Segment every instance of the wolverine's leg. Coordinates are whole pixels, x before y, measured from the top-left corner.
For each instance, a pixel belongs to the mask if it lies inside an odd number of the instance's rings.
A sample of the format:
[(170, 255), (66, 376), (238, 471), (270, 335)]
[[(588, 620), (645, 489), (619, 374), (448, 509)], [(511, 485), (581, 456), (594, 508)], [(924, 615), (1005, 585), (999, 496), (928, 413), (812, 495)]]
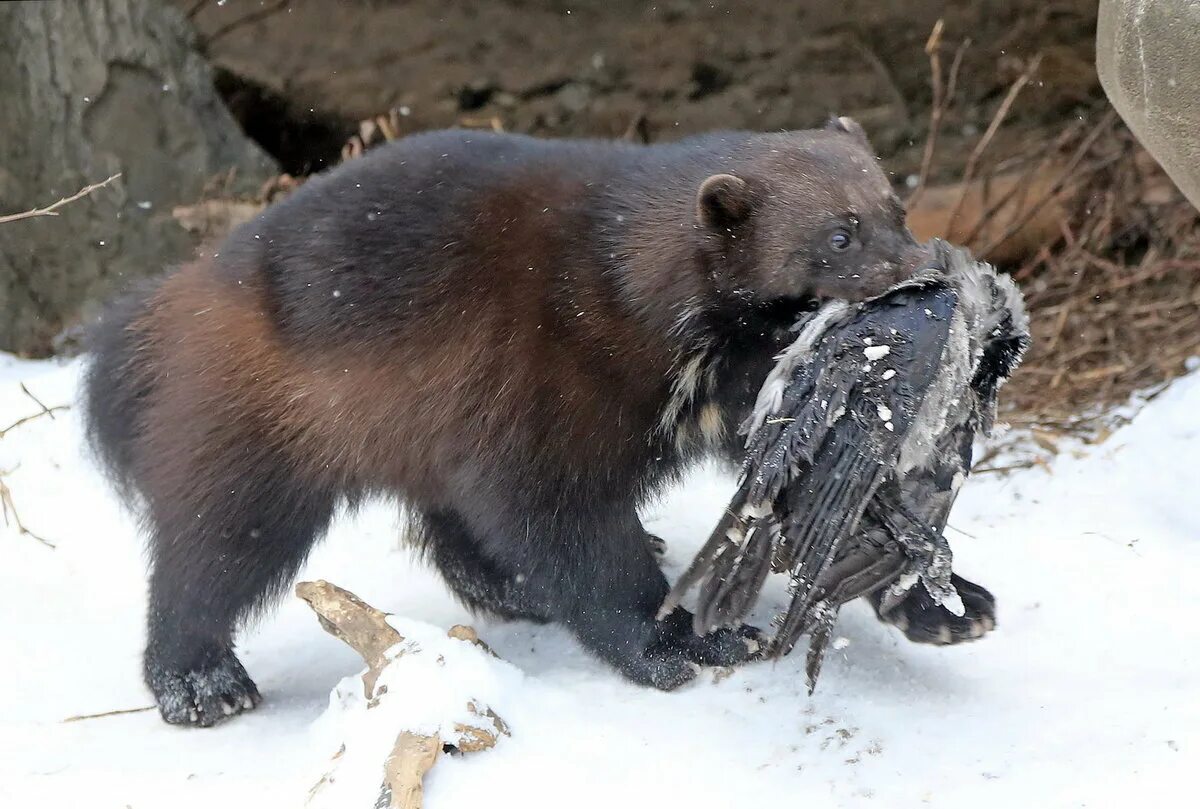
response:
[[(150, 486), (148, 518), (151, 528), (151, 571), (145, 676), (166, 722), (206, 726), (255, 706), (261, 697), (233, 651), (234, 630), (247, 615), (287, 587), (316, 539), (326, 529), (336, 501), (331, 492), (305, 482), (291, 470), (286, 459), (263, 445), (261, 438), (247, 436), (241, 441), (209, 442), (200, 457), (175, 455), (170, 463), (195, 463), (185, 476), (189, 485), (169, 491)], [(179, 469), (163, 476), (180, 480)]]
[(550, 620), (547, 604), (535, 603), (522, 577), (501, 568), (484, 557), (480, 545), (471, 535), (461, 517), (453, 511), (439, 510), (426, 513), (422, 521), (422, 543), (448, 585), (466, 607), (474, 611), (486, 613), (505, 619), (521, 619), (543, 622)]
[(646, 534), (631, 505), (622, 503), (604, 509), (594, 504), (557, 503), (551, 510), (533, 505), (481, 515), (468, 528), (478, 538), (485, 557), (520, 582), (522, 604), (536, 605), (537, 612), (570, 628), (583, 646), (636, 682), (670, 690), (695, 677), (697, 664), (730, 665), (747, 660), (757, 649), (757, 631), (747, 627), (721, 630), (699, 638), (691, 630), (691, 615), (681, 608), (659, 623), (654, 618), (670, 587), (647, 543)]

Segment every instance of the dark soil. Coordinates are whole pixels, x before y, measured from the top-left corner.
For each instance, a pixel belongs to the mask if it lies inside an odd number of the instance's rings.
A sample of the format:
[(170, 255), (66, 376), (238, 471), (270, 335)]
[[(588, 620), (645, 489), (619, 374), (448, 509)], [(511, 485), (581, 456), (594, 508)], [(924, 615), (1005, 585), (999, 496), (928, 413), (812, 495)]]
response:
[[(918, 168), (931, 94), (929, 64), (923, 46), (936, 19), (945, 18), (943, 49), (949, 54), (964, 37), (973, 40), (964, 60), (957, 101), (948, 116), (941, 147), (946, 157), (933, 179), (957, 173), (954, 157), (972, 144), (1006, 90), (1035, 51), (1045, 54), (1040, 80), (1020, 96), (1009, 120), (1032, 125), (1072, 116), (1074, 109), (1102, 99), (1092, 64), (1096, 4), (1087, 0), (977, 0), (958, 2), (858, 0), (798, 2), (587, 0), (410, 1), (406, 2), (304, 0), (256, 6), (258, 19), (237, 25), (250, 11), (245, 3), (207, 1), (192, 17), (211, 60), (224, 71), (221, 86), (250, 133), (295, 172), (329, 164), (334, 137), (353, 130), (358, 121), (398, 108), (405, 132), (466, 123), (552, 136), (631, 136), (663, 141), (720, 127), (766, 130), (815, 126), (834, 113), (857, 117), (893, 170), (905, 176)], [(1006, 130), (989, 152), (999, 159), (1021, 141)], [(255, 96), (269, 100), (267, 105), (240, 103)], [(177, 0), (181, 8), (194, 9), (197, 0)]]

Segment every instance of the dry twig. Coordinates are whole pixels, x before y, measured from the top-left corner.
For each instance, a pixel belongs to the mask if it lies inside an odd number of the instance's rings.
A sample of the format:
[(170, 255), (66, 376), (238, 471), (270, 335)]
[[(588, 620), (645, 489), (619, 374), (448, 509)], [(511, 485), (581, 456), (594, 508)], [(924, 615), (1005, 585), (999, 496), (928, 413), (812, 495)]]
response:
[(907, 203), (910, 208), (916, 205), (919, 201), (927, 184), (934, 154), (944, 115), (952, 102), (957, 87), (957, 83), (963, 57), (970, 44), (970, 39), (964, 39), (955, 52), (945, 86), (942, 77), (940, 54), (941, 37), (945, 22), (940, 18), (935, 24), (925, 46), (925, 50), (930, 60), (933, 97), (930, 109), (929, 129), (923, 153), (917, 184)]
[(136, 714), (155, 710), (157, 706), (146, 706), (137, 708), (112, 710), (98, 713), (71, 716), (62, 720), (63, 723), (71, 723), (81, 721), (120, 715)]
[[(52, 549), (56, 548), (55, 544), (27, 528), (21, 520), (13, 499), (12, 492), (3, 479), (6, 472), (0, 471), (0, 513), (6, 526), (11, 525), (15, 526), (19, 534), (27, 536)], [(70, 409), (67, 405), (48, 407), (21, 382), (20, 388), (24, 394), (34, 402), (40, 409), (37, 413), (20, 418), (0, 430), (0, 439), (4, 438), (9, 432), (30, 422), (43, 417), (53, 419), (55, 412)]]
[(34, 414), (20, 418), (0, 430), (0, 438), (2, 438), (9, 432), (27, 423), (45, 416), (52, 418), (54, 413), (70, 409), (68, 405), (58, 405)]
[(56, 545), (48, 540), (27, 528), (21, 520), (13, 500), (11, 491), (3, 479), (3, 474), (0, 474), (0, 513), (2, 513), (5, 525), (14, 525), (20, 535), (28, 536), (40, 543), (52, 549), (56, 549)]
[(423, 802), (423, 778), (436, 762), (442, 748), (441, 740), (437, 734), (426, 736), (405, 731), (399, 734), (393, 750), (384, 764), (384, 786), (377, 806), (381, 805), (397, 809), (421, 809)]
[(88, 195), (108, 185), (120, 177), (122, 173), (117, 173), (100, 182), (89, 185), (72, 195), (61, 199), (47, 206), (22, 212), (0, 216), (0, 224), (26, 219), (45, 216), (58, 216), (58, 209), (68, 204)]
[(962, 191), (949, 219), (948, 230), (952, 233), (971, 182), (974, 178), (979, 160), (988, 147), (1007, 115), (1020, 91), (1030, 80), (1040, 65), (1042, 56), (1037, 54), (1011, 87), (995, 113), (989, 125), (968, 158), (961, 181)]
[(1028, 208), (1023, 217), (1012, 223), (1009, 228), (993, 239), (978, 252), (985, 254), (1018, 231), (1067, 185), (1075, 175), (1075, 171), (1081, 161), (1100, 134), (1111, 128), (1115, 118), (1115, 111), (1110, 109), (1096, 126), (1080, 144), (1075, 153), (1065, 166), (1059, 177), (1044, 196)]

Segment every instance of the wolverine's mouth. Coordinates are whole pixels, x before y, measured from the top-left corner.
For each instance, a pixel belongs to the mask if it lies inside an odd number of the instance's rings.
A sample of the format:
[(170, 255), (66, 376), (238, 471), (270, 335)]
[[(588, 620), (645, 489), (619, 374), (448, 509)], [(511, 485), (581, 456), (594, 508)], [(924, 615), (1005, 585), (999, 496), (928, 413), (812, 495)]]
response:
[(762, 313), (770, 321), (785, 329), (789, 328), (798, 321), (803, 320), (833, 298), (819, 294), (806, 292), (798, 295), (781, 297), (764, 303)]
[(797, 295), (785, 297), (782, 302), (792, 314), (797, 316), (814, 312), (834, 297), (811, 289), (807, 289)]
[(809, 313), (817, 311), (822, 305), (833, 298), (825, 296), (813, 294), (802, 296), (795, 301), (795, 308), (798, 313)]

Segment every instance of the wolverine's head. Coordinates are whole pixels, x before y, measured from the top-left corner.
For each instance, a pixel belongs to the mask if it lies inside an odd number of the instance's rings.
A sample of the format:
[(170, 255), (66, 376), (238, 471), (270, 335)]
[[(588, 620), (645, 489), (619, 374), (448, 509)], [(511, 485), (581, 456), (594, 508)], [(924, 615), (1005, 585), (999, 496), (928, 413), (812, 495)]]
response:
[(697, 192), (697, 217), (705, 252), (717, 282), (740, 298), (767, 303), (835, 298), (859, 300), (873, 296), (911, 275), (926, 255), (905, 225), (905, 211), (881, 169), (862, 128), (850, 118), (833, 118), (825, 128), (757, 136), (744, 156), (731, 163), (728, 172), (716, 173), (704, 180)]

